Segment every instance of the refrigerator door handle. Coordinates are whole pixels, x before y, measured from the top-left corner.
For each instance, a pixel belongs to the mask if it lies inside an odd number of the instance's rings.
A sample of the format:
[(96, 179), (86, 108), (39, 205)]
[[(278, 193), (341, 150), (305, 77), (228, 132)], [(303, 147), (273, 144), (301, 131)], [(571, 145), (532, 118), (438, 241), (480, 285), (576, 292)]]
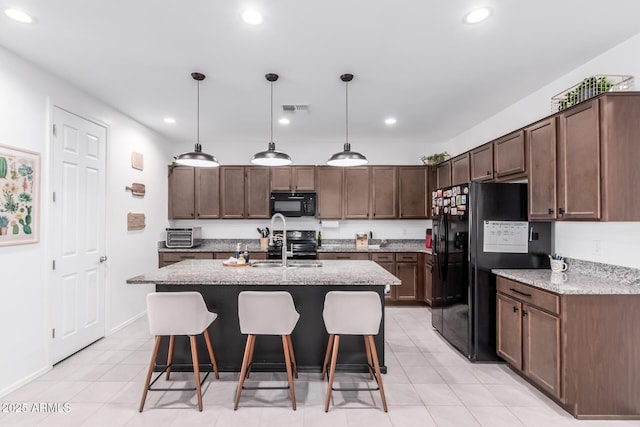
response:
[(444, 240), (444, 262), (442, 265), (442, 273), (441, 275), (443, 282), (447, 282), (447, 276), (449, 259), (448, 242), (449, 241), (448, 230), (449, 226), (448, 221), (448, 215), (443, 213), (443, 218)]

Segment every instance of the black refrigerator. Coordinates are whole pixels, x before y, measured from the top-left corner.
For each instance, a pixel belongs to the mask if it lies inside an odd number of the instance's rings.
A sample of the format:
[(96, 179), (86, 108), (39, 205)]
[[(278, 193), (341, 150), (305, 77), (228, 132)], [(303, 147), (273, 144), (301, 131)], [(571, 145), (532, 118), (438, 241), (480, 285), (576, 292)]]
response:
[(432, 192), (433, 244), (434, 264), (432, 298), (432, 325), (447, 341), (472, 361), (489, 361), (500, 360), (496, 353), (496, 279), (490, 270), (496, 268), (550, 268), (548, 255), (552, 252), (551, 222), (528, 222), (527, 184), (515, 183), (471, 183), (439, 189)]

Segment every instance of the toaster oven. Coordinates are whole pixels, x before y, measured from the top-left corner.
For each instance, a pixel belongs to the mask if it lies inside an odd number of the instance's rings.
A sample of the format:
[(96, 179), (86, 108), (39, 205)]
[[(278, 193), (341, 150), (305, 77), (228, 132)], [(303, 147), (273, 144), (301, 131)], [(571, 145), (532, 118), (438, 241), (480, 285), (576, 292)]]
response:
[(166, 228), (165, 232), (166, 234), (165, 246), (168, 248), (192, 248), (201, 245), (202, 241), (202, 231), (201, 227), (185, 227), (183, 228)]

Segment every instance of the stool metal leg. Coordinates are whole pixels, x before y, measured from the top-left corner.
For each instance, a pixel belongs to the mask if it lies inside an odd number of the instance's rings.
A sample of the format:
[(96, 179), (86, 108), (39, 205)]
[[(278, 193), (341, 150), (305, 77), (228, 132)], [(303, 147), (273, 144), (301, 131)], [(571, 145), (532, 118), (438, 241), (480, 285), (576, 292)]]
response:
[(219, 379), (219, 375), (218, 368), (210, 338), (208, 331), (208, 329), (205, 329), (203, 333), (204, 335), (211, 363), (212, 363), (213, 368), (216, 380), (217, 379)]
[(167, 361), (166, 379), (168, 380), (170, 379), (170, 375), (173, 356), (174, 347), (175, 343), (175, 336), (171, 335), (169, 339), (169, 345)]
[(326, 353), (325, 352), (325, 357), (322, 369), (321, 378), (322, 379), (324, 379), (327, 372), (327, 367), (330, 357), (333, 344), (334, 335), (330, 334), (329, 336)]
[(139, 412), (142, 412), (145, 404), (147, 394), (150, 384), (154, 366), (155, 362), (158, 352), (160, 346), (161, 338), (160, 336), (156, 336), (156, 338), (147, 375), (143, 392), (139, 408)]
[(364, 336), (365, 349), (367, 360), (368, 368), (370, 376), (370, 379), (374, 379), (374, 375), (372, 370), (373, 362), (372, 362), (370, 346), (367, 336)]
[(289, 385), (290, 396), (292, 403), (292, 409), (296, 411), (296, 402), (291, 363), (291, 358), (290, 358), (292, 350), (289, 346), (290, 340), (290, 336), (282, 335), (283, 350), (285, 359), (285, 363), (287, 372), (287, 376)]
[(295, 355), (293, 347), (292, 339), (290, 335), (285, 336), (287, 337), (289, 349), (290, 358), (293, 366), (293, 370), (295, 378), (298, 378), (298, 372), (297, 365), (295, 357)]
[(374, 341), (373, 336), (370, 335), (365, 338), (368, 338), (374, 364), (375, 370), (376, 375), (375, 375), (377, 383), (379, 388), (382, 401), (383, 408), (386, 413), (388, 410), (385, 396), (383, 386), (378, 357), (377, 352)]
[(333, 337), (333, 352), (331, 360), (331, 365), (329, 373), (329, 380), (326, 397), (325, 404), (325, 412), (328, 412), (332, 390), (335, 372), (340, 336), (335, 334)]
[(234, 410), (237, 410), (242, 389), (246, 377), (250, 358), (250, 354), (253, 343), (255, 340), (255, 335), (248, 335), (241, 369), (236, 396), (234, 404)]
[(191, 348), (194, 376), (196, 384), (197, 398), (198, 402), (198, 406), (199, 412), (203, 410), (201, 389), (200, 378), (199, 364), (197, 352), (196, 340), (196, 336), (190, 336)]

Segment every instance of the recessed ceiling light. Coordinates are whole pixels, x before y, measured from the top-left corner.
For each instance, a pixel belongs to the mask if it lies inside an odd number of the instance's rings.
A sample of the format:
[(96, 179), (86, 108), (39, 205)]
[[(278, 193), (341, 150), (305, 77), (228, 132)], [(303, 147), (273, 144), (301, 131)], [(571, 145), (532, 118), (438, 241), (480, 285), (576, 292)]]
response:
[(290, 122), (291, 121), (287, 118), (281, 118), (280, 120), (279, 118), (279, 123), (283, 125), (288, 125)]
[(19, 22), (24, 23), (31, 23), (33, 22), (33, 18), (25, 12), (21, 10), (10, 8), (5, 10), (5, 14), (12, 19)]
[(487, 7), (482, 7), (473, 10), (466, 14), (464, 18), (464, 22), (468, 24), (474, 24), (479, 23), (487, 19), (491, 14), (492, 10)]
[(166, 117), (162, 120), (166, 123), (169, 124), (175, 124), (176, 122), (176, 120), (174, 118), (170, 117)]
[(385, 119), (385, 121), (384, 121), (386, 125), (393, 125), (397, 123), (397, 120), (395, 118), (392, 117)]
[(251, 25), (258, 25), (263, 22), (263, 17), (258, 11), (251, 9), (243, 12), (242, 17), (243, 20), (247, 23)]

